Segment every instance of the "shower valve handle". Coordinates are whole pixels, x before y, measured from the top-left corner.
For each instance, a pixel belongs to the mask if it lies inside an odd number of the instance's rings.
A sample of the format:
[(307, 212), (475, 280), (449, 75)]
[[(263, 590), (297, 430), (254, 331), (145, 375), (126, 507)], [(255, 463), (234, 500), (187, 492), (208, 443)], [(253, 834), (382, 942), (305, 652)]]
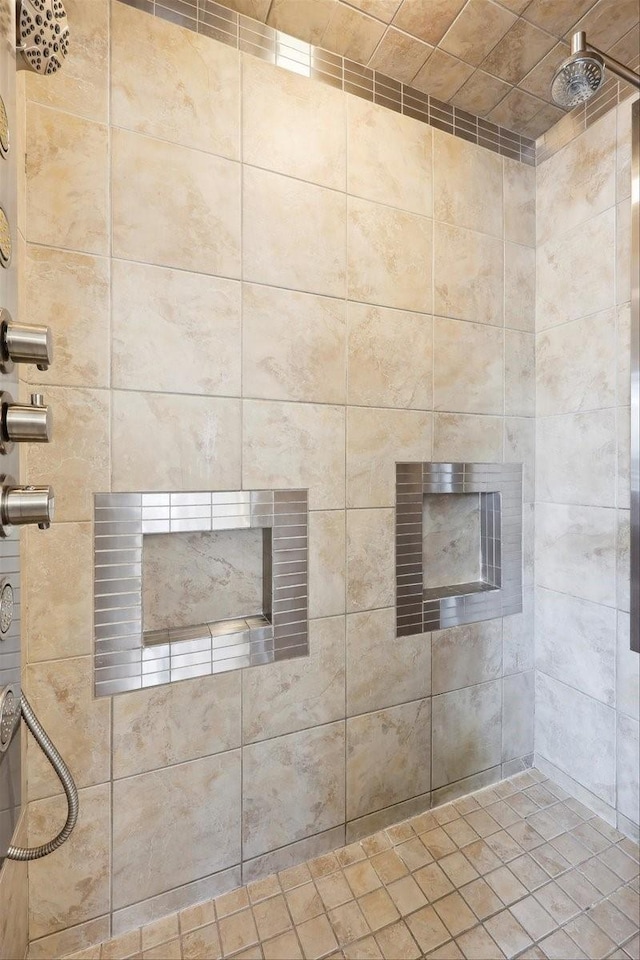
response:
[(46, 326), (15, 323), (7, 310), (3, 308), (0, 312), (0, 363), (4, 372), (10, 372), (14, 363), (34, 363), (40, 371), (46, 371), (53, 360), (53, 348), (50, 328)]
[(0, 477), (0, 481), (2, 485), (0, 497), (0, 531), (6, 526), (36, 525), (41, 529), (47, 529), (52, 521), (54, 514), (54, 492), (52, 486), (24, 486), (16, 485), (11, 477)]
[(5, 392), (0, 395), (2, 403), (2, 410), (0, 427), (1, 441), (7, 453), (7, 445), (17, 442), (50, 442), (52, 433), (52, 413), (49, 407), (45, 405), (41, 394), (31, 394), (31, 404), (22, 404), (14, 403), (10, 395)]

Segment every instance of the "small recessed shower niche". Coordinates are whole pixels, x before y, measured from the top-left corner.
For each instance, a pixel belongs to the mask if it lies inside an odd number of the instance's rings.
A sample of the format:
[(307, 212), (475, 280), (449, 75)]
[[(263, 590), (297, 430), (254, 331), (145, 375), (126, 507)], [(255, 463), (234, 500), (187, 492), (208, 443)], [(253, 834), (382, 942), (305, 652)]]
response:
[(481, 463), (396, 463), (396, 564), (397, 636), (409, 635), (519, 613), (522, 609), (522, 465)]
[(94, 675), (96, 696), (107, 695), (308, 655), (307, 560), (308, 500), (306, 489), (260, 491), (136, 493), (96, 494), (94, 506)]

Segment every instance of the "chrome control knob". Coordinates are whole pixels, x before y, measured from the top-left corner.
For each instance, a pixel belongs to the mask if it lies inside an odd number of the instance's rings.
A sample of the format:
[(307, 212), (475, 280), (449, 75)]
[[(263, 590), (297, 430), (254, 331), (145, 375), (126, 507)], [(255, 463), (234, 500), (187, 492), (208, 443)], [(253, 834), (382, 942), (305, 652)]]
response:
[(1, 393), (2, 407), (0, 421), (0, 449), (7, 453), (14, 442), (50, 442), (52, 434), (52, 413), (49, 407), (45, 405), (41, 394), (31, 394), (31, 404), (15, 404), (8, 393)]
[(0, 499), (0, 523), (1, 527), (8, 526), (37, 525), (41, 529), (47, 529), (54, 518), (54, 492), (52, 486), (22, 486), (14, 485), (11, 478), (4, 477)]
[(34, 325), (15, 323), (7, 310), (3, 308), (0, 312), (0, 362), (3, 372), (9, 372), (15, 363), (34, 363), (40, 371), (46, 371), (53, 360), (53, 348), (51, 332), (49, 327), (42, 325)]

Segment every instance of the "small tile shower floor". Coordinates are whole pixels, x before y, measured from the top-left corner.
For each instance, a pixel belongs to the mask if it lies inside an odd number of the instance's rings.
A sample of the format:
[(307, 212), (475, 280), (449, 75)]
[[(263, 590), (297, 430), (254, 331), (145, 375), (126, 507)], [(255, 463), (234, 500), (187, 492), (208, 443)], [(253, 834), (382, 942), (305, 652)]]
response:
[(423, 958), (498, 960), (505, 957), (562, 960), (613, 958), (638, 960), (640, 899), (638, 847), (537, 771), (532, 770), (408, 820), (341, 849), (250, 884), (73, 955), (73, 960), (113, 960), (131, 957), (147, 960), (213, 960), (219, 958), (274, 960), (325, 958), (348, 960)]

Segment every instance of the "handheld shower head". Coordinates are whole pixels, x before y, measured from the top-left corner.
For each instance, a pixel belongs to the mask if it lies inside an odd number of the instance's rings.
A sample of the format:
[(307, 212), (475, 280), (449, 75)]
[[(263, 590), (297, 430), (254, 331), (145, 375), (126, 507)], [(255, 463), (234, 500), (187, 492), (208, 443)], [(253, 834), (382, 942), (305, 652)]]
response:
[(561, 63), (555, 72), (551, 87), (552, 100), (559, 106), (565, 109), (570, 109), (589, 99), (602, 87), (605, 77), (605, 65), (613, 73), (627, 82), (640, 89), (640, 77), (622, 64), (587, 43), (584, 31), (577, 31), (572, 36), (571, 55)]
[(37, 73), (44, 75), (51, 75), (59, 70), (68, 54), (69, 44), (69, 29), (65, 9), (61, 0), (18, 0), (16, 24), (17, 30), (17, 50), (21, 52), (28, 66)]

